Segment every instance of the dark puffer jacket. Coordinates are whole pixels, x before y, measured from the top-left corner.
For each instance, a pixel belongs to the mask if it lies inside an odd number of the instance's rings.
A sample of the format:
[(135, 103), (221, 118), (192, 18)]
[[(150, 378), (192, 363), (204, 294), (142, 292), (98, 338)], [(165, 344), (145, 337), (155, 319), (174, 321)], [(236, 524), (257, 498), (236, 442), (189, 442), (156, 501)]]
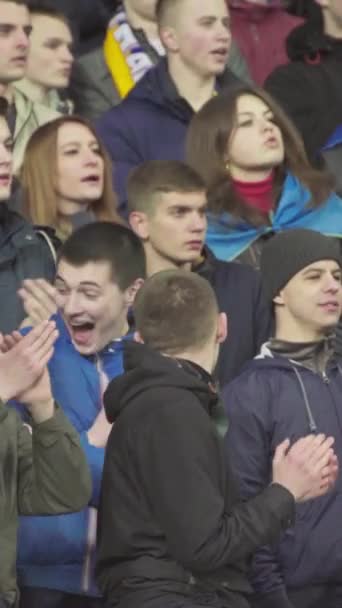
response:
[(287, 52), (291, 61), (290, 65), (278, 67), (272, 73), (265, 82), (265, 89), (277, 99), (288, 113), (301, 133), (308, 153), (311, 159), (316, 162), (319, 152), (335, 130), (342, 122), (342, 40), (333, 39), (325, 35), (322, 30), (322, 25), (319, 20), (315, 19), (296, 29), (287, 38)]
[(5, 203), (0, 203), (0, 299), (1, 303), (0, 318), (0, 332), (7, 333), (17, 329), (25, 317), (25, 313), (17, 293), (24, 279), (44, 278), (50, 281), (53, 279), (55, 271), (55, 263), (46, 238), (36, 232), (30, 224), (18, 214), (8, 209)]

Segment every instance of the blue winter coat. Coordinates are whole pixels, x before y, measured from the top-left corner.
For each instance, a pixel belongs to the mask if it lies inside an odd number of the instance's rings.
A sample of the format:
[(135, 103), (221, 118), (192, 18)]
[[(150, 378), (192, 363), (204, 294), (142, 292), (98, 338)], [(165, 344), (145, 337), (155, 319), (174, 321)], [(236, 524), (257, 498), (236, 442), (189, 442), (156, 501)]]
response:
[[(97, 123), (97, 133), (105, 145), (111, 157), (114, 166), (113, 171), (114, 185), (119, 197), (119, 211), (125, 215), (127, 210), (126, 184), (129, 172), (143, 162), (151, 160), (184, 160), (184, 142), (187, 129), (194, 112), (190, 105), (181, 97), (169, 75), (166, 58), (162, 60), (146, 74), (127, 96), (124, 101), (104, 114)], [(223, 77), (218, 79), (217, 86), (218, 90), (241, 82), (227, 69)]]
[[(273, 456), (276, 446), (287, 438), (293, 442), (305, 435), (318, 432), (335, 437), (335, 448), (340, 464), (342, 459), (342, 363), (330, 361), (325, 374), (315, 373), (281, 356), (272, 356), (266, 344), (261, 351), (261, 357), (250, 362), (240, 376), (225, 388), (223, 395), (229, 425), (225, 440), (227, 458), (240, 484), (241, 495), (244, 499), (254, 496), (267, 486), (271, 480)], [(262, 548), (257, 552), (253, 569), (253, 584), (258, 594), (271, 600), (267, 605), (281, 607), (286, 605), (286, 588), (296, 589), (309, 585), (335, 582), (342, 583), (342, 479), (340, 474), (334, 489), (323, 497), (298, 504), (296, 508), (296, 520), (294, 526), (288, 529), (277, 546)]]
[(271, 223), (267, 225), (256, 227), (227, 213), (219, 215), (209, 214), (206, 243), (218, 258), (224, 260), (231, 260), (239, 256), (256, 242), (259, 238), (268, 233), (281, 231), (292, 228), (304, 228), (318, 231), (329, 236), (342, 237), (342, 199), (334, 193), (319, 207), (311, 208), (308, 204), (311, 197), (310, 193), (290, 172), (285, 180), (281, 196), (275, 211), (270, 217)]
[(91, 531), (96, 532), (95, 526), (98, 503), (104, 457), (104, 449), (90, 445), (87, 438), (87, 432), (93, 424), (100, 410), (101, 404), (101, 395), (98, 371), (98, 365), (102, 368), (108, 378), (112, 379), (123, 372), (122, 353), (122, 346), (125, 339), (113, 341), (102, 351), (95, 356), (87, 357), (80, 355), (73, 345), (63, 322), (58, 315), (57, 324), (60, 334), (55, 346), (55, 351), (49, 365), (53, 396), (80, 434), (82, 447), (85, 451), (92, 475), (93, 489), (91, 500), (91, 507), (75, 514), (46, 517), (22, 517), (20, 521), (18, 556), (18, 582), (20, 586), (43, 587), (77, 594), (84, 593), (91, 595), (99, 594), (92, 576), (94, 561), (94, 551), (95, 537), (90, 538)]

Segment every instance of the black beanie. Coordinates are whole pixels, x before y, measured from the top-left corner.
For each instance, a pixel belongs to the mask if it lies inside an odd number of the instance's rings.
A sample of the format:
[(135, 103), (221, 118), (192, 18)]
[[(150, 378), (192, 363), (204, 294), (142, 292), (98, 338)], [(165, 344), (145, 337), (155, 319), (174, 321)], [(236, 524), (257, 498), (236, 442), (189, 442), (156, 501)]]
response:
[(335, 260), (341, 267), (341, 259), (340, 244), (337, 239), (331, 238), (315, 231), (304, 229), (291, 229), (279, 233), (269, 239), (264, 246), (261, 257), (260, 265), (264, 294), (268, 301), (272, 301), (292, 278), (300, 271), (312, 263), (323, 260)]

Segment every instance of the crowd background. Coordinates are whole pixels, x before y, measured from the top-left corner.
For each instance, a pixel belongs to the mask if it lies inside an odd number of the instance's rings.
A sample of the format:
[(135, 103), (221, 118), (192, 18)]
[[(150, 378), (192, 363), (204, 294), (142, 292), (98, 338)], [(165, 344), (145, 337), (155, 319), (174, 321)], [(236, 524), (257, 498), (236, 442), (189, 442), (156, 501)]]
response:
[[(96, 608), (106, 605), (95, 580), (97, 514), (105, 450), (111, 426), (104, 413), (103, 396), (109, 382), (124, 371), (125, 343), (133, 337), (135, 322), (131, 306), (144, 279), (169, 268), (184, 268), (208, 280), (215, 292), (220, 312), (228, 315), (228, 339), (222, 341), (214, 378), (226, 396), (226, 409), (241, 427), (231, 441), (249, 446), (255, 460), (262, 457), (258, 451), (265, 438), (258, 426), (259, 446), (243, 435), (249, 423), (245, 403), (252, 400), (256, 385), (240, 386), (238, 378), (245, 364), (253, 359), (276, 329), (271, 303), (266, 299), (260, 269), (275, 236), (295, 229), (306, 230), (331, 238), (339, 250), (342, 234), (342, 2), (333, 0), (0, 0), (0, 333), (20, 330), (25, 335), (32, 327), (53, 316), (59, 333), (49, 365), (53, 396), (78, 432), (92, 473), (93, 489), (89, 506), (76, 514), (22, 517), (19, 526), (17, 571), (21, 608)], [(256, 573), (256, 608), (271, 606), (290, 608), (303, 600), (285, 590), (310, 585), (321, 570), (320, 562), (300, 579), (287, 570), (288, 551), (281, 562), (287, 577), (270, 577), (266, 585), (267, 569)], [(253, 486), (242, 458), (235, 465), (246, 498), (268, 481), (264, 470)], [(328, 354), (339, 358), (342, 348), (339, 313), (333, 323), (334, 342)], [(13, 588), (0, 589), (0, 606), (14, 606), (19, 596)], [(219, 402), (213, 415), (220, 434), (227, 433), (227, 418)], [(13, 405), (26, 422), (27, 413), (19, 398)], [(243, 394), (243, 423), (234, 410)], [(335, 560), (322, 583), (335, 578)], [(323, 335), (303, 333), (303, 343)], [(268, 555), (267, 567), (279, 563)], [(281, 253), (292, 252), (290, 240)], [(339, 366), (332, 371), (338, 385)], [(276, 258), (280, 268), (285, 259)]]

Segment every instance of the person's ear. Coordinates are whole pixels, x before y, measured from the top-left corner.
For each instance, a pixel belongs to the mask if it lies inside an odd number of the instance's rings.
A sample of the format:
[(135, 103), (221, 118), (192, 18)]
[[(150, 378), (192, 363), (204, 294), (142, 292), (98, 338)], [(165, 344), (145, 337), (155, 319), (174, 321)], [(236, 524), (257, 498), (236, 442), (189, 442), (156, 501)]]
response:
[(280, 291), (278, 295), (273, 298), (273, 303), (282, 306), (284, 306), (284, 298), (283, 291), (284, 290)]
[(149, 237), (149, 222), (147, 214), (143, 212), (137, 211), (132, 211), (129, 216), (129, 223), (134, 233), (142, 240), (147, 240)]
[(217, 333), (216, 337), (217, 343), (221, 344), (222, 343), (226, 340), (228, 333), (228, 321), (226, 313), (220, 313), (218, 316)]
[(322, 9), (325, 8), (329, 8), (330, 2), (330, 0), (315, 0), (316, 4), (318, 4)]
[(159, 29), (159, 33), (160, 39), (163, 45), (168, 51), (172, 53), (176, 53), (179, 49), (179, 45), (177, 33), (175, 28), (170, 26), (164, 26)]
[(134, 340), (135, 342), (143, 344), (144, 342), (144, 341), (141, 336), (140, 332), (136, 331), (134, 333)]
[(127, 306), (130, 307), (133, 305), (136, 296), (139, 290), (143, 284), (144, 283), (144, 279), (140, 278), (134, 281), (131, 286), (128, 287), (125, 292), (125, 297)]

